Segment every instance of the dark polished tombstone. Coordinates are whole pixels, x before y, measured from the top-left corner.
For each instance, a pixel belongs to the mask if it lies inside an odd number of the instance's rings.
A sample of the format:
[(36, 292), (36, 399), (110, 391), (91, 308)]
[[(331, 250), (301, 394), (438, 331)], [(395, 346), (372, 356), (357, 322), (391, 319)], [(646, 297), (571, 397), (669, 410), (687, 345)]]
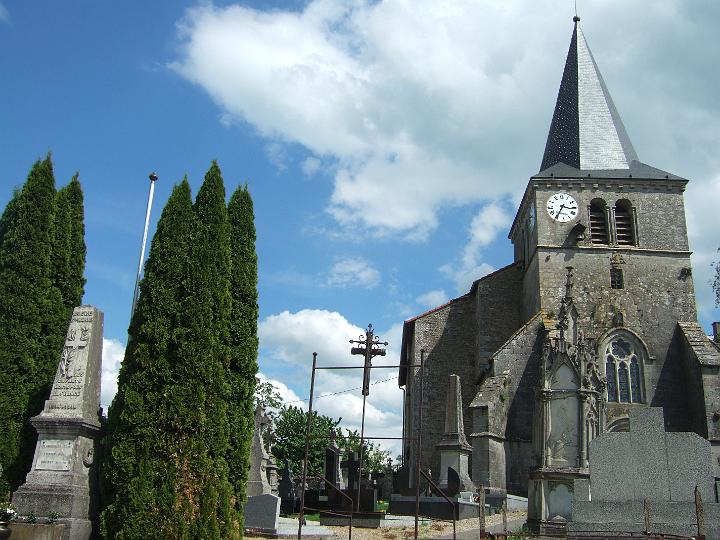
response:
[(409, 467), (406, 465), (400, 467), (394, 477), (393, 493), (398, 493), (405, 496), (414, 495), (414, 490), (412, 486), (410, 486), (410, 474)]
[(281, 472), (281, 478), (279, 484), (279, 495), (281, 499), (281, 514), (288, 515), (294, 513), (297, 505), (297, 499), (295, 487), (292, 475), (292, 471), (290, 467), (289, 460), (285, 460), (285, 465)]

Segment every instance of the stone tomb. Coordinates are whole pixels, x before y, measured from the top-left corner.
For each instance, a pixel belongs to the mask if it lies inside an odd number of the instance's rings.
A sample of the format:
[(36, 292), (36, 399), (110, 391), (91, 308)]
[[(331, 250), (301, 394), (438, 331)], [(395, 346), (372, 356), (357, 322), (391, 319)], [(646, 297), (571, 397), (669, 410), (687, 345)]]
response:
[(13, 502), (21, 516), (33, 513), (40, 518), (46, 517), (52, 512), (58, 512), (65, 527), (64, 540), (85, 540), (91, 537), (97, 517), (97, 484), (95, 458), (96, 442), (101, 432), (100, 411), (100, 385), (103, 327), (103, 313), (92, 306), (82, 306), (74, 309), (51, 392), (42, 412), (30, 420), (38, 433), (38, 437), (32, 467), (26, 478), (26, 482), (13, 494)]
[(715, 503), (710, 442), (692, 432), (665, 432), (662, 408), (639, 408), (630, 410), (630, 433), (605, 433), (590, 443), (590, 479), (579, 479), (575, 481), (571, 521), (567, 524), (568, 538), (575, 538), (574, 532), (590, 531), (629, 532), (645, 532), (645, 504), (650, 533), (692, 536), (698, 534), (695, 507), (695, 487), (697, 486), (703, 502), (706, 538), (720, 538), (720, 504)]

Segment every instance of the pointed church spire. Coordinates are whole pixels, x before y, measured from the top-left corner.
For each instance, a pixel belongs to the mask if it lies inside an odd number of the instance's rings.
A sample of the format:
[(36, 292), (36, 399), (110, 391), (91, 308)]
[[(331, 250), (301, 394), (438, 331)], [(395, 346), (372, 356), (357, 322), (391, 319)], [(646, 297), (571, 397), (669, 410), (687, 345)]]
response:
[(574, 29), (541, 167), (541, 171), (561, 162), (581, 170), (629, 169), (632, 162), (638, 158), (608, 91), (579, 25), (580, 17), (573, 17)]

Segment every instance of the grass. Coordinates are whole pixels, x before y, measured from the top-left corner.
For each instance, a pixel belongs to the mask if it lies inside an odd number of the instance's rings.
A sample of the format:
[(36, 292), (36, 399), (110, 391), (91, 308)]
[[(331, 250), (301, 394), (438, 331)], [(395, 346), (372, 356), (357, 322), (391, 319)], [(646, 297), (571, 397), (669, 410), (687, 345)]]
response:
[[(318, 522), (320, 521), (320, 517), (319, 513), (305, 513), (304, 516), (306, 521), (311, 521)], [(297, 519), (299, 518), (299, 514), (293, 514), (288, 516), (289, 517)]]

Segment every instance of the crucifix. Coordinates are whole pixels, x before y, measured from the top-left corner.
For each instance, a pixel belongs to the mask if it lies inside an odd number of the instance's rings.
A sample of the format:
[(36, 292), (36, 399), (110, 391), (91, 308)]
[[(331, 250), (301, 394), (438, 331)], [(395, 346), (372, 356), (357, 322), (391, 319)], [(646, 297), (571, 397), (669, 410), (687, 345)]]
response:
[(78, 350), (87, 346), (89, 338), (89, 327), (83, 327), (79, 328), (70, 328), (67, 335), (65, 345), (61, 354), (60, 367), (62, 376), (69, 378), (74, 374), (71, 372), (72, 362)]
[(350, 343), (360, 345), (351, 348), (351, 355), (363, 355), (365, 361), (364, 365), (363, 376), (362, 395), (365, 396), (369, 395), (370, 377), (370, 372), (372, 365), (372, 358), (375, 356), (385, 356), (387, 351), (379, 346), (387, 346), (389, 342), (380, 342), (378, 337), (374, 335), (372, 324), (369, 324), (365, 336), (360, 336), (358, 340), (350, 340)]

